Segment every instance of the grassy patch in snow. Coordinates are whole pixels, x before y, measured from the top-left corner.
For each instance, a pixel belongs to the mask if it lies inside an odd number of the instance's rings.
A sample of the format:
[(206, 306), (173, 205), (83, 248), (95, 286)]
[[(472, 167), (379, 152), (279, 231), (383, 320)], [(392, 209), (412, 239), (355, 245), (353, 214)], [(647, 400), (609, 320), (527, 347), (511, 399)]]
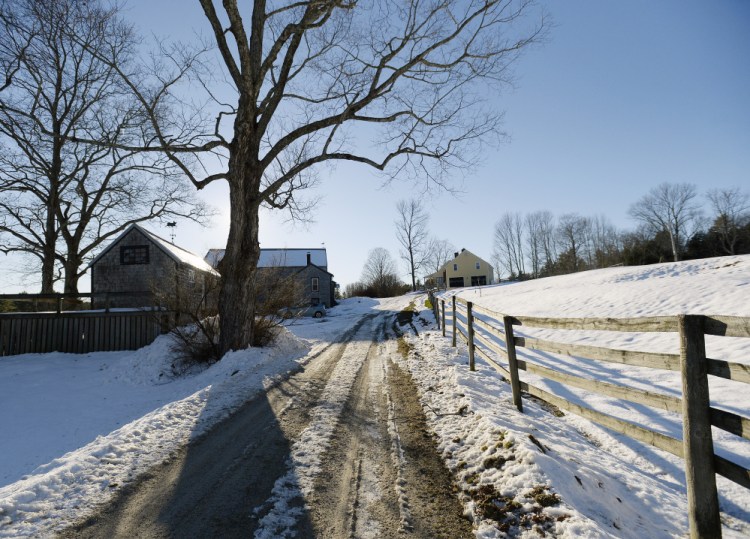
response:
[(398, 337), (397, 344), (397, 349), (398, 351), (404, 359), (408, 359), (409, 355), (414, 349), (414, 345), (407, 341), (403, 335)]
[(467, 492), (474, 502), (477, 516), (484, 520), (491, 521), (500, 531), (514, 535), (526, 530), (534, 530), (542, 536), (553, 527), (555, 522), (569, 518), (567, 515), (553, 516), (544, 512), (544, 508), (557, 506), (560, 502), (560, 498), (557, 494), (550, 492), (548, 487), (540, 485), (536, 486), (527, 492), (516, 497), (502, 495), (498, 492), (493, 484), (484, 484), (476, 488), (471, 489)]

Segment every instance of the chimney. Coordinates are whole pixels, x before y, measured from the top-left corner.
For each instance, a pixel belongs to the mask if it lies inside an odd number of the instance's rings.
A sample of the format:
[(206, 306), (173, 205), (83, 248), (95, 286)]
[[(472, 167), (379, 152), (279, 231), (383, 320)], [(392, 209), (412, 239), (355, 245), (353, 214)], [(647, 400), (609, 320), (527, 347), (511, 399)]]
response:
[(456, 258), (460, 255), (459, 254), (458, 252), (454, 252), (454, 258)]
[(306, 258), (308, 267), (310, 264), (311, 266), (311, 253), (309, 252), (307, 252)]

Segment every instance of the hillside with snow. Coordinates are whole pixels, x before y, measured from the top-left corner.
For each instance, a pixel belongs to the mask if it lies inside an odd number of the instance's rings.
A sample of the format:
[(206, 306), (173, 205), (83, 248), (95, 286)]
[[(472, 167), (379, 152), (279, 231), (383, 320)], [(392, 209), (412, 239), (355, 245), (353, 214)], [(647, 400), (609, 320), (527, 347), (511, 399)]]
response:
[[(559, 418), (537, 402), (524, 398), (525, 414), (519, 414), (512, 404), (510, 388), (490, 366), (477, 357), (477, 373), (468, 372), (468, 351), (459, 336), (457, 349), (450, 348), (451, 321), (447, 307), (447, 337), (431, 330), (410, 338), (416, 354), (407, 361), (412, 372), (426, 390), (422, 397), (429, 410), (472, 410), (470, 420), (433, 414), (434, 429), (441, 433), (444, 454), (469, 493), (472, 483), (493, 485), (509, 494), (523, 485), (540, 484), (553, 488), (572, 511), (593, 520), (597, 526), (584, 526), (568, 536), (671, 537), (683, 535), (687, 528), (684, 473), (681, 459), (601, 427), (567, 412)], [(496, 312), (517, 316), (570, 317), (637, 317), (694, 314), (750, 316), (750, 255), (636, 267), (618, 267), (532, 281), (453, 291), (440, 295), (448, 307), (453, 294)], [(681, 396), (680, 373), (582, 359), (518, 348), (518, 358), (583, 377)], [(522, 372), (520, 378), (570, 401), (681, 439), (680, 415), (566, 386)], [(677, 333), (622, 333), (607, 331), (558, 331), (516, 327), (517, 335), (621, 349), (679, 353)], [(750, 533), (750, 491), (717, 476), (725, 537), (747, 537)], [(745, 384), (709, 376), (712, 406), (750, 417), (750, 388)], [(707, 336), (707, 356), (750, 365), (750, 339)], [(750, 467), (750, 441), (713, 428), (715, 452), (746, 468)], [(497, 470), (480, 465), (489, 458), (514, 459), (513, 465)], [(499, 436), (515, 445), (515, 452), (492, 452)], [(490, 525), (479, 536), (498, 536)]]

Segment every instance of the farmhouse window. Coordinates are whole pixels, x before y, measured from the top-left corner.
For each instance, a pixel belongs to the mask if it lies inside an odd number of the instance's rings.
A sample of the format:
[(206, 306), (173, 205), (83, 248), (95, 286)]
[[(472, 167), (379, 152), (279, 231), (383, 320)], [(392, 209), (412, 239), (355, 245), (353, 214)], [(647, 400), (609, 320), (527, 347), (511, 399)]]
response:
[(120, 261), (121, 265), (145, 265), (150, 263), (149, 250), (149, 245), (132, 245), (130, 246), (122, 246), (120, 249)]
[(312, 277), (311, 287), (313, 292), (318, 292), (319, 290), (319, 278), (315, 277), (313, 279)]
[(483, 286), (487, 284), (485, 275), (480, 275), (482, 276), (472, 276), (471, 279), (471, 286)]
[(463, 287), (464, 285), (464, 278), (462, 277), (451, 277), (449, 280), (449, 285), (451, 288), (458, 287)]

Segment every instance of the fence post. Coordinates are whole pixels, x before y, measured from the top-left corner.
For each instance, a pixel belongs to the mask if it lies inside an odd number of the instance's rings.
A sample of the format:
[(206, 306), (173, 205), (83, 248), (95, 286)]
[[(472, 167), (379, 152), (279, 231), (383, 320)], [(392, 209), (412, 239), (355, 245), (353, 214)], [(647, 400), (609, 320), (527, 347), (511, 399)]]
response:
[(57, 314), (60, 314), (62, 312), (62, 308), (63, 298), (62, 296), (58, 296), (57, 301), (56, 310)]
[(512, 318), (509, 316), (504, 316), (503, 321), (506, 340), (506, 345), (511, 383), (513, 403), (518, 408), (519, 412), (523, 412), (523, 408), (521, 396), (520, 381), (514, 339), (514, 333), (512, 323)]
[(441, 300), (442, 306), (442, 336), (445, 337), (446, 330), (445, 329), (445, 300)]
[(678, 319), (683, 397), (682, 402), (684, 455), (688, 505), (688, 512), (690, 537), (694, 539), (709, 539), (721, 537), (721, 525), (714, 465), (714, 454), (710, 418), (710, 406), (704, 333), (703, 328), (704, 317), (697, 315), (679, 315)]
[(106, 293), (105, 294), (105, 312), (108, 313), (110, 312), (110, 297), (108, 292)]
[(452, 298), (452, 309), (453, 323), (452, 346), (456, 348), (457, 319), (456, 318), (456, 299), (455, 294)]
[(470, 371), (475, 371), (474, 342), (473, 316), (472, 312), (473, 304), (472, 302), (467, 302), (467, 329), (468, 337), (469, 359), (469, 365)]
[(430, 301), (437, 324), (439, 330), (441, 326), (441, 323), (439, 313), (440, 310), (437, 301), (436, 297), (431, 292), (430, 297)]

